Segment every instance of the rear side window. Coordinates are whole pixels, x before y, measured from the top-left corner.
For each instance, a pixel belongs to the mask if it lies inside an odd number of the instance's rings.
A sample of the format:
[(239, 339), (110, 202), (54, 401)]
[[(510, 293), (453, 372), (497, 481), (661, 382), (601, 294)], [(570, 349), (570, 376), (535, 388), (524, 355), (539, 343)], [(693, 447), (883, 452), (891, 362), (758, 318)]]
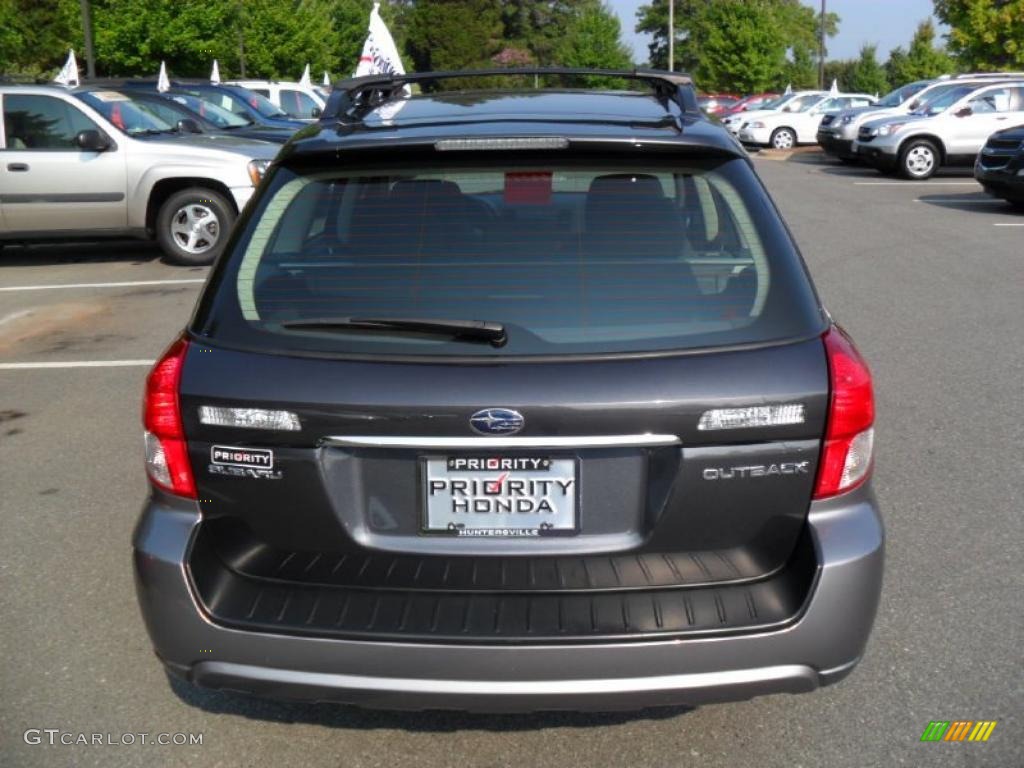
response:
[[(302, 173), (280, 168), (214, 283), (216, 293), (202, 303), (194, 330), (233, 345), (358, 355), (440, 355), (533, 356), (660, 351), (783, 340), (816, 333), (823, 320), (801, 263), (759, 184), (743, 160), (642, 167), (597, 164), (396, 168), (385, 171), (322, 171)], [(339, 321), (368, 318), (487, 321), (504, 325), (508, 340), (501, 346), (397, 329), (348, 329)], [(312, 319), (328, 321), (323, 327), (300, 327)]]
[(313, 112), (318, 106), (314, 100), (306, 94), (297, 90), (287, 89), (281, 89), (280, 94), (281, 108), (291, 116), (302, 118), (312, 118)]
[(44, 151), (79, 151), (74, 139), (80, 131), (94, 129), (98, 127), (80, 111), (61, 99), (42, 95), (21, 95), (8, 93), (3, 96), (4, 131), (8, 149)]

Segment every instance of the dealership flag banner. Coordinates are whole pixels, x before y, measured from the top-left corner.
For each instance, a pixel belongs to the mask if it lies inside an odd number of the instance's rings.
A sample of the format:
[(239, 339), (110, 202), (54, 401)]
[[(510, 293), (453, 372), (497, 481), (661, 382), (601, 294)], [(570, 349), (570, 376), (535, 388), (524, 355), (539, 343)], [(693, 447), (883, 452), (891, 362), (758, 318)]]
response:
[(834, 79), (830, 88), (829, 95), (834, 97), (839, 95), (839, 90), (836, 78)]
[(214, 84), (220, 84), (221, 80), (219, 69), (218, 61), (215, 59), (213, 62), (210, 78), (210, 82)]
[(328, 72), (324, 71), (322, 83), (323, 88), (330, 88), (331, 84)]
[(158, 77), (157, 90), (162, 93), (168, 91), (170, 88), (170, 84), (166, 69), (165, 63), (162, 60)]
[(790, 95), (792, 92), (791, 82), (790, 84), (787, 84), (784, 94), (785, 95)]
[(69, 53), (67, 60), (58, 74), (54, 79), (54, 82), (68, 86), (76, 87), (80, 84), (79, 71), (76, 58), (73, 49)]
[[(379, 13), (380, 3), (374, 3), (370, 16), (369, 31), (355, 74), (356, 77), (378, 74), (405, 74), (397, 47), (389, 30)], [(406, 95), (411, 95), (410, 89), (406, 85), (403, 89)]]
[(306, 88), (312, 88), (310, 65), (307, 63), (298, 84)]

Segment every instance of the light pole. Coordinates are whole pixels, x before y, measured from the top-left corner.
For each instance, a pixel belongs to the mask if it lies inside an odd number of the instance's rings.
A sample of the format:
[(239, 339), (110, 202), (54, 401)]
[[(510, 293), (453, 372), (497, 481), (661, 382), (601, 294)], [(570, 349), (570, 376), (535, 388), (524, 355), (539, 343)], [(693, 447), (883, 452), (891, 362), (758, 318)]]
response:
[(86, 57), (87, 75), (88, 79), (95, 79), (96, 75), (95, 66), (95, 60), (91, 16), (90, 0), (80, 0), (82, 18), (84, 43)]
[(819, 89), (824, 89), (824, 82), (825, 76), (824, 72), (825, 56), (825, 26), (826, 0), (821, 0), (821, 12), (819, 36)]
[(668, 0), (668, 71), (674, 71), (674, 0)]

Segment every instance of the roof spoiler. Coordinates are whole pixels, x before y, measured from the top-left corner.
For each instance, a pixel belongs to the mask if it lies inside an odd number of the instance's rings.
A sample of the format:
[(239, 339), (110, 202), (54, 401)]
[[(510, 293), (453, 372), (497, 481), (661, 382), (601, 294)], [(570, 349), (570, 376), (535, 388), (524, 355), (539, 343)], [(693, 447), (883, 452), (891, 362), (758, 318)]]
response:
[(345, 122), (359, 122), (363, 114), (391, 98), (398, 89), (410, 84), (462, 78), (524, 76), (599, 76), (640, 81), (651, 85), (660, 99), (677, 104), (681, 112), (699, 114), (693, 82), (687, 74), (653, 69), (611, 70), (595, 68), (553, 67), (521, 67), (517, 68), (495, 68), (401, 74), (393, 73), (350, 78), (336, 82), (329, 100), (321, 119)]

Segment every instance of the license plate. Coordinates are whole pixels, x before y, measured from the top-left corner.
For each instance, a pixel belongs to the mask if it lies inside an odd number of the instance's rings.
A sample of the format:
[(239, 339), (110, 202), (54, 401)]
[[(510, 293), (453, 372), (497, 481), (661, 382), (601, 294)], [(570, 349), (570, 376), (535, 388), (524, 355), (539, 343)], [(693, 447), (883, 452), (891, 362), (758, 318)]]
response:
[(553, 458), (549, 456), (478, 456), (429, 457), (424, 459), (424, 532), (472, 537), (533, 537), (575, 533), (577, 529), (578, 470), (575, 458)]

